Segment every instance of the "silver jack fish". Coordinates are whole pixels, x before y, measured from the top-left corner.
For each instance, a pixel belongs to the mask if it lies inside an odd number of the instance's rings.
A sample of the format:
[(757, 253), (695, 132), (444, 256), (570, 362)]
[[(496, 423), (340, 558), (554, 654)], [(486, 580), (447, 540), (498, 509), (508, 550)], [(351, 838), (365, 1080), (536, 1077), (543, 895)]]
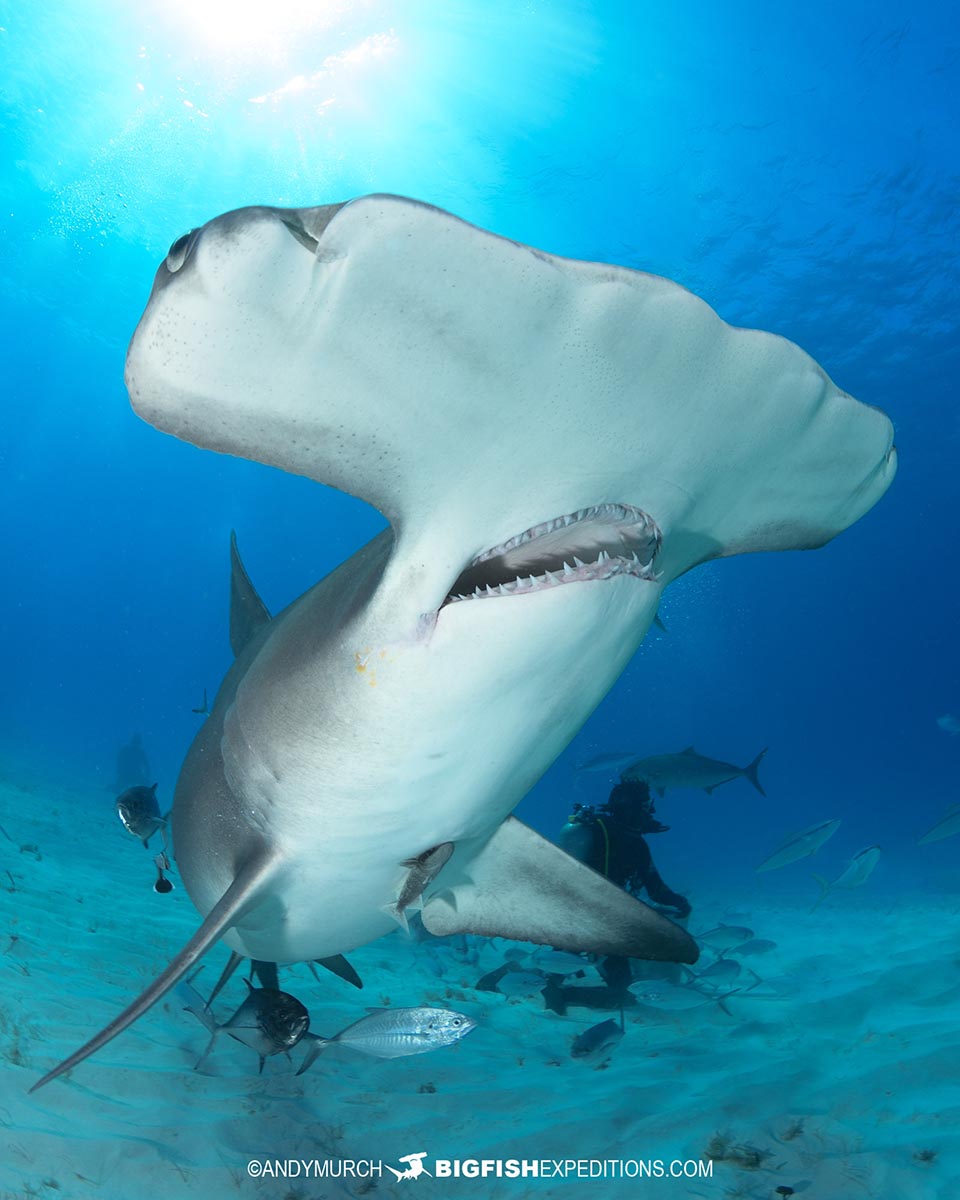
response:
[(371, 1056), (388, 1059), (424, 1053), (459, 1041), (476, 1027), (477, 1023), (464, 1014), (445, 1009), (428, 1007), (369, 1008), (367, 1015), (330, 1038), (308, 1035), (313, 1045), (296, 1074), (302, 1074), (328, 1046), (337, 1043)]

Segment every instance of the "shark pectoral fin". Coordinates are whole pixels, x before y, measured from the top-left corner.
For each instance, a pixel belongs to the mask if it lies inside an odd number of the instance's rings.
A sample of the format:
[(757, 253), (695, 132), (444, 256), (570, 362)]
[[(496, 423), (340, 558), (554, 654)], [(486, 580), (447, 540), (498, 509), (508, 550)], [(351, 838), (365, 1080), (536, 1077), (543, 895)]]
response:
[(359, 989), (363, 989), (363, 982), (356, 971), (342, 954), (315, 960), (319, 964), (345, 981)]
[(37, 1090), (82, 1062), (126, 1029), (167, 993), (189, 969), (255, 901), (274, 869), (274, 858), (265, 853), (253, 857), (243, 866), (221, 899), (209, 913), (196, 933), (167, 967), (140, 996), (92, 1039), (30, 1087), (30, 1093)]
[(422, 918), (427, 931), (440, 937), (460, 933), (507, 937), (568, 950), (670, 961), (695, 962), (699, 953), (695, 941), (685, 930), (634, 898), (558, 848), (512, 816), (505, 821), (465, 869), (470, 878), (431, 897), (423, 907)]
[(235, 657), (239, 656), (246, 646), (261, 628), (271, 620), (270, 614), (247, 575), (238, 550), (235, 531), (231, 531), (230, 540), (231, 571), (229, 632), (231, 647)]

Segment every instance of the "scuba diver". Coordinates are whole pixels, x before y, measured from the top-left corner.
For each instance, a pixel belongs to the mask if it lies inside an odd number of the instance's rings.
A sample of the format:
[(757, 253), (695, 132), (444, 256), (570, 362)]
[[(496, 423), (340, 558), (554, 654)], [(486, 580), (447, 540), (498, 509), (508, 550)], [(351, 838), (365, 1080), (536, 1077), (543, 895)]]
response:
[(686, 918), (692, 908), (687, 898), (667, 887), (655, 865), (644, 835), (665, 832), (669, 828), (656, 819), (654, 804), (647, 783), (637, 780), (621, 781), (612, 790), (605, 806), (601, 810), (576, 804), (558, 839), (561, 848), (634, 896), (645, 890), (650, 901), (671, 917)]
[[(669, 917), (682, 920), (690, 914), (691, 906), (687, 898), (668, 887), (656, 868), (645, 835), (667, 831), (669, 827), (657, 820), (648, 784), (642, 780), (621, 780), (613, 788), (604, 807), (598, 808), (576, 804), (558, 839), (561, 848), (634, 896), (645, 890), (649, 902)], [(612, 993), (622, 996), (632, 979), (629, 960), (618, 956), (609, 956), (596, 966)], [(555, 1007), (548, 997), (548, 1007)]]

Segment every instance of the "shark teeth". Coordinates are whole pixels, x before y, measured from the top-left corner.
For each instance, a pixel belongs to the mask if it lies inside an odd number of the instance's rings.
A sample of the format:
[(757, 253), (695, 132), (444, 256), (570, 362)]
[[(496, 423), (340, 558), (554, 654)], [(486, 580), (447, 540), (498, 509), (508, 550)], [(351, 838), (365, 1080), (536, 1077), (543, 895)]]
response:
[(603, 581), (623, 574), (654, 582), (659, 577), (653, 565), (663, 538), (655, 522), (641, 510), (629, 505), (606, 504), (593, 506), (543, 522), (474, 558), (458, 579), (445, 603), (523, 595), (576, 582)]
[(655, 522), (642, 510), (626, 504), (603, 504), (588, 507), (535, 525), (505, 542), (486, 551), (474, 560), (475, 565), (493, 558), (502, 556), (533, 540), (580, 523), (599, 520), (611, 525), (624, 524), (635, 525), (655, 538), (658, 548), (662, 538)]

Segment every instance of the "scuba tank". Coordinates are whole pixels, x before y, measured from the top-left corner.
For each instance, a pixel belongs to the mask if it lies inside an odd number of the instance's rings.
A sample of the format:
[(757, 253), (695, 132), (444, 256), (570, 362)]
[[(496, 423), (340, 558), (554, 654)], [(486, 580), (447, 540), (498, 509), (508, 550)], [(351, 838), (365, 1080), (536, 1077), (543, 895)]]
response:
[(597, 845), (599, 829), (597, 817), (593, 808), (586, 808), (578, 804), (574, 808), (565, 825), (561, 828), (557, 841), (560, 848), (577, 860), (597, 870)]

